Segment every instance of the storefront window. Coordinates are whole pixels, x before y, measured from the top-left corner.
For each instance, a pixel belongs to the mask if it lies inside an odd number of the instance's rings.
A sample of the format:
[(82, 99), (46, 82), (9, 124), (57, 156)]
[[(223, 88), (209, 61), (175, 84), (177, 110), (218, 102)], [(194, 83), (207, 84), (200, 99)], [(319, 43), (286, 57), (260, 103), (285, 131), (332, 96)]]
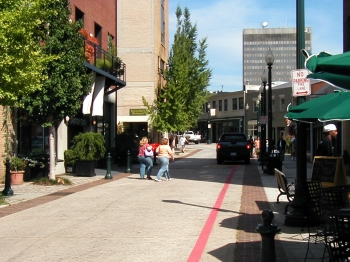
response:
[(49, 134), (49, 128), (47, 127), (43, 128), (43, 127), (37, 124), (31, 124), (27, 119), (27, 114), (22, 111), (19, 112), (21, 121), (19, 121), (18, 132), (18, 142), (19, 140), (18, 149), (20, 154), (30, 154), (30, 153), (34, 154), (49, 153), (49, 144), (48, 140)]

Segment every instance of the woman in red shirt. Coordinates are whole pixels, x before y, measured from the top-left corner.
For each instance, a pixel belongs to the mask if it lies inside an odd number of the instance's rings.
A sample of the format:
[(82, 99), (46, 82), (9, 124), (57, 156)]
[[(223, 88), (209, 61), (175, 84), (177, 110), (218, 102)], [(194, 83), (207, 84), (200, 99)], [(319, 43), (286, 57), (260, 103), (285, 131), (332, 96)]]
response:
[[(153, 163), (152, 156), (147, 156), (145, 152), (145, 149), (147, 152), (147, 148), (150, 147), (152, 148), (153, 147), (148, 144), (148, 138), (146, 137), (144, 137), (140, 140), (139, 145), (139, 150), (138, 159), (140, 163), (140, 177), (141, 179), (145, 179), (145, 174), (147, 171), (147, 179), (152, 179), (151, 176), (152, 171), (153, 167)], [(153, 156), (153, 152), (151, 148), (152, 154)]]

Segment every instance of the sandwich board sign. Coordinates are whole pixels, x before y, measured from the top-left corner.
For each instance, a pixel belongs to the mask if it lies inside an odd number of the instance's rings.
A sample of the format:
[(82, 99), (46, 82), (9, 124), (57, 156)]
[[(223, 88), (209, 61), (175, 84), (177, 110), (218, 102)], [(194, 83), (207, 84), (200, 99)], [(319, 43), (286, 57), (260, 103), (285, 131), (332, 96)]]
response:
[(306, 78), (309, 73), (307, 69), (299, 69), (297, 70), (292, 70), (291, 75), (292, 73), (292, 87), (293, 95), (294, 97), (299, 96), (306, 96), (311, 94), (311, 90), (310, 79)]

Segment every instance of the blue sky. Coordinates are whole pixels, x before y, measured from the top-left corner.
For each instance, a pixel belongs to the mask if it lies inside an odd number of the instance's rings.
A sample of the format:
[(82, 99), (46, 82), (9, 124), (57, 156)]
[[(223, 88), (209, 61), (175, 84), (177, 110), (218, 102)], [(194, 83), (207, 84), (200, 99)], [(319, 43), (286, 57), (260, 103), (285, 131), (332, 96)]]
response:
[[(176, 19), (175, 12), (178, 5), (183, 9), (187, 7), (191, 14), (191, 23), (197, 24), (198, 34), (198, 39), (208, 37), (208, 44), (207, 55), (213, 74), (208, 89), (214, 91), (222, 89), (227, 92), (232, 91), (242, 90), (242, 35), (243, 29), (261, 27), (263, 22), (268, 22), (268, 28), (296, 27), (296, 0), (223, 0), (169, 0), (169, 26), (170, 48), (172, 43), (174, 34), (176, 29)], [(342, 12), (343, 4), (343, 0), (305, 0), (305, 27), (312, 27), (312, 53), (316, 54), (322, 51), (327, 51), (333, 54), (343, 53), (343, 16)]]

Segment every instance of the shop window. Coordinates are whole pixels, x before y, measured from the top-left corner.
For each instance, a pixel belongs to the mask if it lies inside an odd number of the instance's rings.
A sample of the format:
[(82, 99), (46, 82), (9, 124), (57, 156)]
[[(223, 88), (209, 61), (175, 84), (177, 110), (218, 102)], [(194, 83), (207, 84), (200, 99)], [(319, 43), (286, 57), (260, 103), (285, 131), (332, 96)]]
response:
[(232, 110), (237, 110), (238, 106), (237, 102), (237, 98), (232, 98)]

